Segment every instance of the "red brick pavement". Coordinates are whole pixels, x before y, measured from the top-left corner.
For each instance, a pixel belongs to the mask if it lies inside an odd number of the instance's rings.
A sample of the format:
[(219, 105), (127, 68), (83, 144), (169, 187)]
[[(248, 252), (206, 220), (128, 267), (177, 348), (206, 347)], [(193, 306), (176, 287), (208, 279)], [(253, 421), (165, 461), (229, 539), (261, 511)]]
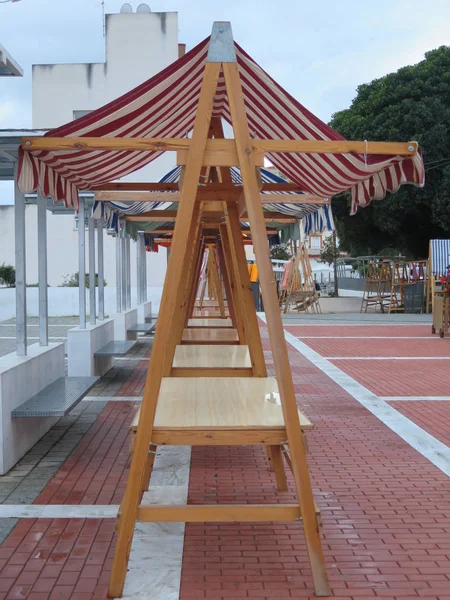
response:
[[(403, 600), (425, 596), (433, 600), (450, 600), (450, 531), (449, 480), (297, 352), (291, 348), (290, 356), (299, 403), (316, 427), (309, 435), (311, 453), (309, 459), (313, 486), (324, 520), (323, 540), (334, 597), (359, 600), (378, 597)], [(186, 529), (180, 600), (224, 598), (291, 598), (312, 596), (312, 584), (301, 525), (288, 523), (256, 524), (189, 524)], [(114, 540), (112, 519), (21, 520), (0, 548), (0, 599), (61, 600), (105, 600), (112, 560)], [(109, 404), (38, 499), (38, 503), (119, 503), (127, 473), (128, 447), (126, 437), (136, 404), (122, 402)], [(197, 448), (193, 449), (189, 494), (189, 502), (286, 502), (294, 499), (291, 477), (289, 493), (278, 493), (262, 448)], [(143, 369), (140, 362), (130, 377), (136, 392), (143, 387), (147, 363)]]
[[(13, 600), (25, 598), (32, 600), (97, 600), (106, 598), (107, 590), (113, 555), (114, 519), (22, 519), (0, 547), (0, 600)], [(138, 406), (131, 402), (108, 403), (92, 426), (37, 499), (35, 504), (119, 504), (124, 492), (128, 471), (128, 428)]]
[(417, 340), (413, 339), (345, 339), (345, 337), (341, 339), (306, 339), (300, 340), (323, 356), (330, 357), (438, 357), (450, 357), (450, 343), (445, 342), (439, 338), (429, 339), (425, 338)]
[[(290, 357), (299, 404), (316, 426), (309, 436), (311, 454), (309, 460), (314, 491), (324, 519), (323, 539), (332, 591), (335, 597), (350, 599), (377, 598), (405, 600), (424, 596), (441, 600), (450, 598), (450, 507), (447, 500), (450, 490), (449, 479), (295, 351), (291, 348)], [(261, 524), (187, 524), (182, 577), (181, 600), (224, 598), (242, 598), (282, 599), (314, 596), (302, 528), (293, 523)], [(279, 502), (293, 499), (292, 477), (288, 493), (278, 493), (272, 473), (268, 471), (264, 451), (260, 448), (209, 448), (195, 447), (192, 455), (189, 499), (190, 503), (243, 502)]]
[(390, 402), (389, 404), (423, 429), (450, 447), (450, 401), (426, 401), (406, 401)]
[(411, 326), (399, 325), (366, 325), (368, 326), (333, 325), (319, 326), (289, 325), (284, 328), (295, 336), (328, 336), (351, 337), (356, 336), (366, 338), (376, 336), (408, 337), (413, 336), (433, 337), (436, 339), (437, 336), (431, 336), (431, 325), (415, 325)]
[(369, 360), (360, 361), (354, 360), (336, 360), (331, 362), (367, 388), (379, 396), (445, 396), (449, 395), (450, 383), (450, 365), (448, 360), (412, 360), (389, 361)]

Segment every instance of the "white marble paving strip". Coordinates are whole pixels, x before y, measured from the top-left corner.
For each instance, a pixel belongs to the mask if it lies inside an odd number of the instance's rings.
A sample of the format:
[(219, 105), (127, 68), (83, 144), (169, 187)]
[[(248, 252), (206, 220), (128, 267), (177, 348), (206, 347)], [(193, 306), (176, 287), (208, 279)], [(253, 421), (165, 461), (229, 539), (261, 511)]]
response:
[(371, 339), (384, 339), (393, 340), (399, 339), (403, 340), (406, 339), (425, 340), (429, 341), (430, 339), (439, 340), (439, 336), (381, 336), (372, 336), (368, 335), (360, 336), (322, 336), (295, 336), (299, 339), (341, 339), (339, 340), (356, 339), (362, 340)]
[[(77, 323), (69, 323), (53, 324), (49, 323), (48, 328), (55, 327), (68, 327), (73, 328), (77, 326)], [(14, 323), (0, 323), (0, 327), (14, 327), (17, 325)], [(33, 324), (27, 323), (27, 328), (39, 328), (39, 324)]]
[[(48, 340), (59, 340), (66, 339), (66, 336), (62, 335), (54, 337), (55, 336), (49, 336)], [(16, 336), (1, 336), (0, 334), (0, 339), (7, 340), (16, 340)], [(28, 341), (29, 340), (40, 340), (39, 336), (27, 336)]]
[(427, 356), (425, 357), (415, 356), (400, 357), (390, 356), (383, 357), (377, 356), (357, 357), (351, 356), (344, 357), (334, 356), (328, 357), (322, 357), (326, 360), (334, 361), (335, 360), (450, 360), (450, 356)]
[[(185, 527), (185, 523), (137, 523), (135, 529), (124, 590), (123, 598), (137, 600), (179, 600)], [(188, 487), (190, 470), (191, 448), (179, 446), (159, 446), (148, 492), (144, 493), (142, 504), (171, 504), (182, 505), (187, 503)]]
[(125, 397), (119, 396), (85, 396), (82, 402), (109, 402), (113, 401), (122, 402), (141, 402), (143, 397), (137, 396), (123, 396)]
[(119, 505), (41, 505), (37, 504), (29, 505), (14, 505), (0, 504), (0, 518), (69, 518), (115, 518), (119, 509)]
[(386, 402), (401, 401), (450, 401), (450, 396), (396, 396), (394, 397), (378, 397), (382, 400)]
[(114, 357), (114, 360), (117, 361), (148, 361), (150, 360), (149, 357)]
[[(348, 375), (297, 338), (285, 330), (285, 339), (300, 353), (366, 408), (388, 427), (448, 476), (450, 476), (450, 448), (429, 434), (395, 409)], [(261, 319), (266, 322), (265, 315), (258, 313)]]

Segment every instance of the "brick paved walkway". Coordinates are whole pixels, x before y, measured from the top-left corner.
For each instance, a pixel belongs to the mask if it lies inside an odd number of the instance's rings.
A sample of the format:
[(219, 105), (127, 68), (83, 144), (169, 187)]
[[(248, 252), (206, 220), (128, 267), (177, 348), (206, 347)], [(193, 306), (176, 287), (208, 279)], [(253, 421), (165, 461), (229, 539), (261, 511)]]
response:
[[(321, 509), (324, 523), (323, 539), (333, 596), (344, 599), (382, 598), (403, 600), (425, 596), (433, 600), (450, 600), (450, 486), (448, 478), (291, 346), (289, 353), (299, 405), (316, 426), (309, 435), (311, 476), (316, 499)], [(190, 524), (186, 527), (180, 600), (249, 598), (280, 599), (314, 596), (302, 528), (292, 523)], [(105, 599), (114, 546), (114, 521), (110, 519), (21, 519), (0, 548), (0, 599), (61, 600), (96, 600)], [(39, 496), (37, 503), (68, 504), (119, 504), (126, 480), (128, 460), (127, 432), (138, 404), (131, 402), (108, 403)], [(278, 492), (262, 448), (193, 448), (189, 488), (189, 503), (293, 501), (292, 477), (289, 492)], [(384, 366), (383, 383), (386, 379), (386, 368), (395, 367), (393, 374), (401, 383), (399, 396), (422, 395), (408, 383), (408, 377), (422, 380), (421, 370), (434, 374), (425, 382), (426, 395), (448, 395), (449, 386), (439, 363), (448, 369), (448, 361), (350, 361), (352, 378), (363, 380), (369, 363)], [(444, 429), (450, 415), (450, 402), (393, 402), (389, 403), (445, 443), (449, 442)], [(148, 361), (136, 361), (125, 382), (113, 389), (120, 396), (138, 396), (142, 393)], [(328, 335), (347, 337), (356, 334), (357, 327), (309, 327), (285, 326), (295, 336)], [(370, 327), (370, 335), (398, 335), (401, 328), (405, 338), (421, 336), (425, 328), (419, 325), (408, 327)], [(396, 350), (404, 352), (415, 340), (406, 339)], [(319, 347), (321, 356), (329, 356), (331, 344)], [(380, 396), (396, 396), (397, 390), (387, 393), (382, 384)], [(442, 353), (449, 340), (440, 340), (436, 346)], [(265, 348), (268, 354), (267, 335), (263, 328)], [(350, 352), (357, 340), (348, 340)]]

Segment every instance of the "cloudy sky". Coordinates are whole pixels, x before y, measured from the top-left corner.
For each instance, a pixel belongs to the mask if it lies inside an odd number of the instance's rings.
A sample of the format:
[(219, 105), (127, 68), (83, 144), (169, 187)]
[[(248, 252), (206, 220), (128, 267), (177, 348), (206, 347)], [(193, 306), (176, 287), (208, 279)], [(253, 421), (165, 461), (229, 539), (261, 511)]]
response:
[[(350, 105), (357, 86), (406, 65), (420, 61), (426, 51), (450, 42), (450, 0), (317, 0), (313, 2), (294, 0), (147, 0), (152, 11), (179, 11), (179, 41), (186, 43), (188, 50), (209, 34), (213, 20), (231, 20), (233, 27), (234, 37), (247, 52), (284, 87), (310, 110), (327, 122), (333, 113)], [(0, 83), (0, 129), (31, 127), (31, 65), (35, 63), (100, 62), (104, 60), (104, 47), (101, 0), (22, 0), (12, 3), (4, 3), (0, 0), (0, 42), (25, 70), (23, 79), (1, 78)], [(105, 0), (105, 12), (110, 13), (118, 12), (124, 0)], [(140, 0), (129, 0), (135, 10)]]

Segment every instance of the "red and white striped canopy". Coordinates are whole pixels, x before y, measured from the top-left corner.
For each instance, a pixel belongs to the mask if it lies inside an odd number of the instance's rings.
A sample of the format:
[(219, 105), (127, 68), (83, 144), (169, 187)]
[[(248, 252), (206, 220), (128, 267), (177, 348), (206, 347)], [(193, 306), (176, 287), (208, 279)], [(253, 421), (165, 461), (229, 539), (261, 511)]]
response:
[[(189, 52), (143, 84), (112, 102), (83, 117), (47, 133), (46, 137), (73, 137), (184, 137), (193, 127), (209, 44), (209, 37)], [(361, 206), (365, 206), (373, 199), (383, 199), (387, 191), (396, 192), (401, 184), (409, 183), (419, 185), (424, 185), (424, 168), (420, 152), (411, 157), (375, 155), (298, 153), (274, 153), (266, 155), (282, 174), (296, 183), (306, 192), (325, 197), (350, 189), (352, 194), (352, 214)], [(93, 186), (113, 181), (141, 168), (156, 158), (160, 153), (144, 151), (107, 151), (101, 150), (79, 151), (25, 152), (19, 151), (19, 187), (23, 193), (34, 192), (39, 186), (43, 195), (52, 197), (55, 202), (62, 201), (68, 206), (78, 207), (77, 190), (88, 190)], [(235, 47), (249, 125), (253, 136), (262, 139), (339, 140), (345, 139), (308, 111), (273, 80), (236, 42)], [(215, 97), (214, 114), (231, 123), (230, 113), (224, 79), (221, 75)]]

